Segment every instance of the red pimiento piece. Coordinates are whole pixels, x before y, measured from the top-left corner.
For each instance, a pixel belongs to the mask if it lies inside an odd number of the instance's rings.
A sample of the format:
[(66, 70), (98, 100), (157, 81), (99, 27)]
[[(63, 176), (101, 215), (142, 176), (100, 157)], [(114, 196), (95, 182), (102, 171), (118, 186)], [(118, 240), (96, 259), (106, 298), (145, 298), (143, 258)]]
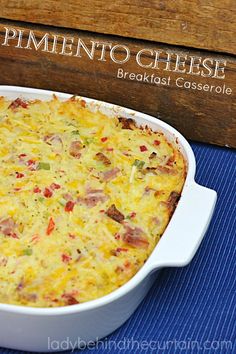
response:
[(53, 231), (55, 227), (55, 223), (52, 217), (50, 217), (46, 233), (48, 235), (50, 235)]
[(36, 186), (33, 190), (34, 193), (41, 193), (41, 189), (40, 188)]
[(160, 146), (160, 141), (158, 140), (154, 140), (154, 145), (158, 146), (159, 144)]
[(31, 242), (36, 244), (40, 239), (40, 236), (37, 234), (36, 234), (32, 236), (31, 241)]
[(61, 188), (61, 186), (59, 184), (53, 183), (50, 185), (50, 188), (53, 190), (57, 190)]
[(53, 193), (50, 189), (46, 187), (44, 190), (44, 193), (43, 193), (46, 198), (48, 198), (52, 197)]
[(103, 142), (105, 142), (109, 139), (106, 137), (102, 137), (101, 140)]
[(19, 107), (26, 108), (28, 107), (28, 103), (19, 98), (18, 98), (13, 101), (12, 102), (9, 106), (8, 108), (10, 108), (14, 110), (15, 109)]
[(124, 264), (125, 268), (129, 268), (131, 265), (132, 264), (128, 261), (127, 260)]
[(136, 216), (136, 212), (131, 212), (130, 214), (130, 218), (134, 218)]
[(19, 159), (23, 158), (27, 156), (25, 153), (23, 153), (19, 155), (18, 154), (18, 158), (21, 158)]
[(119, 247), (115, 250), (118, 252), (126, 252), (129, 250), (127, 248), (123, 248)]
[(31, 159), (27, 161), (27, 165), (30, 166), (34, 164), (35, 162), (35, 161)]
[(7, 236), (17, 239), (19, 239), (18, 235), (16, 233), (12, 232), (7, 235)]
[(140, 151), (143, 152), (144, 152), (148, 150), (146, 146), (145, 145), (141, 145), (143, 146), (140, 146)]
[(63, 262), (66, 263), (67, 263), (72, 260), (72, 257), (67, 254), (63, 253), (61, 256)]
[(29, 170), (34, 171), (35, 171), (37, 166), (36, 165), (36, 161), (31, 159), (27, 161), (27, 165), (29, 168)]
[(76, 203), (72, 201), (68, 201), (65, 206), (65, 210), (66, 212), (70, 212), (74, 210), (73, 209), (75, 204)]
[(22, 173), (16, 172), (16, 178), (23, 178), (24, 176), (24, 174)]

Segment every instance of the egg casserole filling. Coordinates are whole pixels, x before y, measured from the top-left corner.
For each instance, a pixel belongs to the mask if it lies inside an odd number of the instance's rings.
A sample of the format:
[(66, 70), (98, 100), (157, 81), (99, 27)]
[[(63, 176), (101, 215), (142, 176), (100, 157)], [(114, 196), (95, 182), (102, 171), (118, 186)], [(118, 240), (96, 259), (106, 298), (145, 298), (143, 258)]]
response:
[(66, 101), (61, 101), (54, 95), (50, 101), (33, 100), (29, 102), (19, 98), (12, 102), (0, 96), (0, 302), (4, 303), (38, 307), (52, 307), (70, 305), (81, 303), (104, 296), (126, 283), (143, 265), (161, 237), (177, 205), (186, 175), (186, 166), (184, 158), (177, 147), (168, 142), (163, 133), (151, 131), (148, 127), (138, 127), (133, 120), (115, 116), (110, 118), (98, 111), (92, 112), (81, 99), (73, 97)]

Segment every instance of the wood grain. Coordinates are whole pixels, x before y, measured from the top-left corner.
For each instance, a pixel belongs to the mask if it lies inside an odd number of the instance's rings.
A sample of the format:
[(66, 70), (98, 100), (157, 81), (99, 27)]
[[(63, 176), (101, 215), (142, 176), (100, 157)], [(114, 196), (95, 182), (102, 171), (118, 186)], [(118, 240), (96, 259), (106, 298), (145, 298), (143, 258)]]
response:
[[(117, 70), (121, 67), (125, 71), (151, 74), (153, 70), (137, 67), (134, 58), (136, 53), (143, 48), (169, 50), (179, 53), (179, 48), (136, 40), (128, 40), (113, 36), (105, 36), (82, 32), (32, 25), (20, 25), (11, 21), (0, 21), (0, 84), (15, 85), (48, 89), (87, 96), (129, 107), (149, 114), (158, 117), (174, 126), (189, 139), (216, 144), (223, 146), (236, 147), (236, 103), (235, 99), (236, 81), (236, 61), (234, 57), (227, 55), (222, 56), (212, 53), (182, 49), (182, 54), (193, 55), (199, 55), (203, 57), (222, 58), (227, 60), (226, 76), (224, 80), (212, 79), (164, 71), (157, 73), (166, 79), (170, 74), (172, 83), (169, 87), (141, 82), (133, 80), (117, 78)], [(100, 53), (96, 48), (94, 60), (90, 60), (86, 55), (81, 58), (56, 54), (33, 50), (20, 49), (12, 46), (3, 46), (5, 31), (6, 26), (24, 30), (26, 36), (31, 28), (39, 40), (47, 31), (51, 36), (55, 34), (63, 36), (79, 36), (87, 45), (90, 40), (108, 41), (114, 44), (124, 44), (131, 49), (131, 59), (121, 66), (114, 63), (108, 56), (105, 62), (98, 60)], [(186, 79), (207, 84), (227, 85), (234, 91), (231, 96), (176, 87), (174, 83), (178, 75)], [(150, 61), (148, 53), (145, 60)], [(61, 40), (58, 45), (61, 49)], [(120, 57), (124, 55), (121, 50)]]
[(181, 0), (177, 1), (173, 0), (119, 0), (115, 1), (99, 0), (93, 0), (89, 1), (85, 0), (69, 0), (65, 1), (61, 0), (49, 0), (45, 1), (33, 0), (29, 1), (23, 0), (1, 0), (0, 18), (23, 21), (77, 29), (121, 36), (126, 37), (149, 40), (158, 42), (236, 54), (236, 0)]

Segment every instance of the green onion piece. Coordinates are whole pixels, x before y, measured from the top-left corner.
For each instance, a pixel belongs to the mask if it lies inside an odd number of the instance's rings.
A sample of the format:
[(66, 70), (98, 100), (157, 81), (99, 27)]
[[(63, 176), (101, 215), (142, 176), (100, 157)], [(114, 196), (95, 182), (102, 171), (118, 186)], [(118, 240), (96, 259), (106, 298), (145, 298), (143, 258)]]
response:
[(60, 205), (65, 206), (66, 204), (66, 200), (64, 199), (62, 199), (58, 201)]
[(146, 162), (136, 159), (133, 164), (133, 166), (135, 166), (140, 169), (142, 169), (145, 163)]
[(40, 196), (38, 199), (41, 203), (42, 202), (44, 201), (44, 198)]
[(79, 130), (75, 130), (71, 132), (73, 135), (78, 135), (79, 134)]
[(88, 145), (94, 141), (94, 138), (85, 138), (84, 140), (86, 145)]
[(46, 162), (39, 162), (38, 167), (39, 170), (50, 170), (50, 164)]
[(28, 248), (23, 250), (23, 255), (28, 255), (28, 256), (32, 255), (33, 251), (32, 249)]

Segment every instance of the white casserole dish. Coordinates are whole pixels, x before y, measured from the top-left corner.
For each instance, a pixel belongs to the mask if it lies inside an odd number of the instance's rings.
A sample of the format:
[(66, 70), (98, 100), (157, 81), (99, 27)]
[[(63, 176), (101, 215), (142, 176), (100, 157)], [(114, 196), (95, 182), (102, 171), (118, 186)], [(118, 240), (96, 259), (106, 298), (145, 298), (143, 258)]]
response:
[[(35, 308), (4, 304), (0, 304), (0, 347), (6, 347), (26, 351), (53, 351), (57, 347), (56, 343), (60, 344), (69, 338), (71, 345), (97, 340), (106, 336), (123, 324), (131, 315), (145, 296), (153, 283), (157, 270), (166, 267), (179, 267), (188, 264), (193, 257), (208, 227), (214, 208), (216, 200), (216, 192), (212, 190), (199, 185), (194, 180), (196, 164), (193, 152), (190, 146), (183, 136), (172, 127), (161, 121), (145, 114), (133, 111), (129, 109), (83, 97), (90, 109), (98, 109), (110, 116), (116, 113), (120, 116), (133, 118), (140, 124), (145, 124), (155, 130), (162, 131), (168, 139), (178, 145), (184, 155), (187, 162), (187, 176), (180, 200), (171, 220), (158, 244), (144, 265), (134, 277), (120, 288), (101, 298), (85, 303), (55, 308)], [(0, 86), (0, 95), (12, 99), (19, 97), (27, 99), (50, 99), (53, 92), (42, 90), (18, 87)], [(68, 99), (72, 95), (61, 93), (55, 93), (61, 99)]]

